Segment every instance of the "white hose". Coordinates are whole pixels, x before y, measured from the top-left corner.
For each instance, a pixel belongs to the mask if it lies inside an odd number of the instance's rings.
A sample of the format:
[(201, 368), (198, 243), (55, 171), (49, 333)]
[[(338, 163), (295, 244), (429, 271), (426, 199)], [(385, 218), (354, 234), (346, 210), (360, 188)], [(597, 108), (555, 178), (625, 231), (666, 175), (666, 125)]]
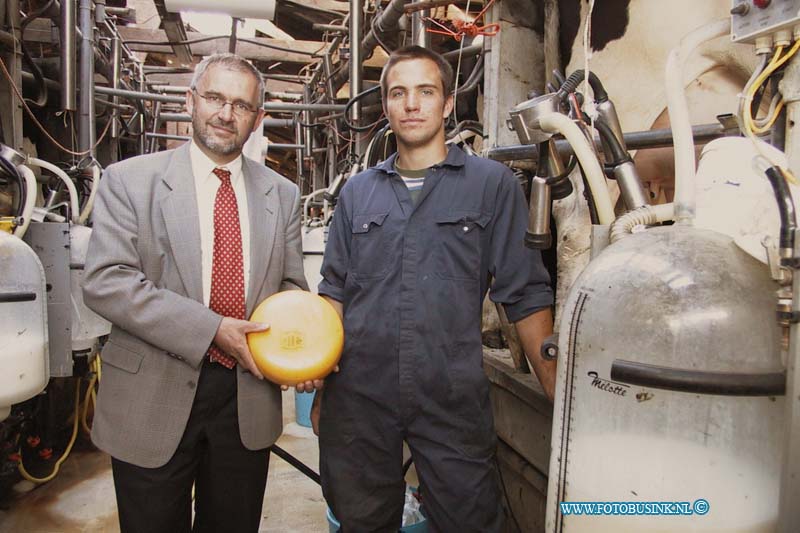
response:
[(675, 174), (675, 221), (681, 223), (691, 223), (695, 214), (695, 193), (694, 189), (695, 161), (695, 150), (691, 124), (684, 92), (683, 72), (685, 61), (692, 51), (700, 45), (715, 38), (725, 35), (730, 32), (730, 16), (708, 24), (694, 30), (685, 36), (677, 47), (671, 50), (666, 64), (665, 79), (668, 110), (674, 142)]
[(17, 168), (25, 181), (26, 187), (26, 193), (25, 202), (22, 215), (23, 223), (15, 229), (14, 236), (21, 239), (24, 235), (30, 223), (36, 201), (38, 184), (35, 175), (31, 169), (24, 165), (19, 165)]
[(309, 215), (307, 215), (309, 208), (312, 199), (322, 194), (328, 190), (326, 189), (319, 189), (309, 194), (304, 197), (305, 198), (304, 202), (302, 215), (304, 224)]
[(28, 164), (48, 170), (60, 178), (65, 185), (68, 191), (70, 201), (71, 221), (74, 223), (79, 223), (80, 210), (77, 190), (73, 182), (67, 174), (60, 168), (48, 162), (37, 158), (30, 157), (26, 160)]
[(563, 114), (553, 112), (540, 117), (539, 122), (541, 129), (547, 132), (562, 134), (570, 144), (585, 173), (597, 211), (599, 223), (604, 225), (611, 224), (615, 218), (612, 204), (603, 172), (598, 161), (587, 140), (577, 125), (569, 118)]
[(609, 242), (613, 243), (630, 234), (632, 229), (637, 225), (652, 224), (674, 219), (674, 203), (664, 204), (643, 206), (633, 210), (621, 216), (611, 225), (609, 238)]
[(90, 193), (78, 220), (78, 223), (83, 224), (87, 221), (92, 210), (101, 174), (101, 170), (98, 163), (94, 162), (92, 165), (92, 171), (93, 175)]

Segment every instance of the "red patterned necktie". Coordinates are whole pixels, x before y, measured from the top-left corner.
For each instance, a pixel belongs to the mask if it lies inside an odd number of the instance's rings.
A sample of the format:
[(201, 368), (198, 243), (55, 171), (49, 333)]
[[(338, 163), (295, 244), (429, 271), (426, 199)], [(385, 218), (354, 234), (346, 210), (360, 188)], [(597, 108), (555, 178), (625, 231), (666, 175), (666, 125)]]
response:
[[(234, 191), (231, 182), (231, 172), (222, 168), (216, 168), (212, 171), (220, 180), (220, 185), (216, 195), (214, 206), (214, 239), (210, 299), (209, 305), (210, 309), (225, 317), (244, 319), (246, 307), (245, 298), (242, 244), (238, 208)], [(210, 361), (219, 363), (228, 368), (233, 368), (236, 364), (236, 359), (227, 354), (213, 344), (208, 351)]]

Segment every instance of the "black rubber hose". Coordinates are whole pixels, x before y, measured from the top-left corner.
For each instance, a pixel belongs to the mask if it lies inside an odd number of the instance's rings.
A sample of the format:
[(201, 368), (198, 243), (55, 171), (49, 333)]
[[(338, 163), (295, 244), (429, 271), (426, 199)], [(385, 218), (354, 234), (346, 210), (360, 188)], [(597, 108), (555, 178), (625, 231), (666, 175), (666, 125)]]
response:
[[(21, 218), (24, 211), (25, 202), (28, 192), (26, 183), (19, 171), (12, 163), (0, 155), (0, 168), (12, 177), (17, 181), (20, 193), (16, 215), (17, 218)], [(32, 190), (30, 194), (35, 194)]]
[(293, 456), (285, 450), (274, 444), (270, 448), (272, 452), (295, 468), (317, 484), (321, 484), (320, 475), (309, 467)]
[[(552, 187), (560, 185), (564, 181), (565, 181), (574, 170), (577, 163), (577, 157), (571, 156), (569, 160), (566, 168), (563, 173), (558, 176), (550, 177), (547, 178), (547, 184)], [(553, 199), (559, 199), (558, 197)]]
[(381, 160), (379, 154), (384, 150), (380, 149), (385, 145), (385, 141), (383, 139), (390, 127), (388, 123), (377, 131), (372, 137), (378, 141), (367, 145), (370, 150), (365, 151), (364, 160), (368, 168), (373, 166)]
[(460, 122), (454, 127), (454, 129), (446, 133), (446, 140), (452, 139), (462, 131), (466, 130), (471, 131), (484, 138), (483, 126), (481, 122), (467, 119)]
[(600, 119), (594, 121), (594, 126), (598, 131), (606, 146), (608, 146), (611, 152), (611, 161), (607, 161), (610, 165), (615, 166), (625, 162), (630, 161), (630, 157), (617, 138), (610, 126)]
[(791, 194), (782, 171), (778, 167), (772, 166), (765, 171), (774, 192), (778, 206), (781, 221), (780, 234), (780, 248), (794, 250), (794, 233), (797, 227), (797, 221), (795, 209)]
[[(584, 80), (585, 76), (583, 68), (572, 73), (561, 86), (558, 92), (558, 96), (562, 99), (566, 98), (568, 94), (574, 92), (580, 82)], [(594, 72), (589, 71), (589, 83), (592, 88), (596, 102), (601, 103), (608, 100), (608, 95), (599, 79)]]
[(359, 93), (348, 101), (343, 112), (343, 119), (346, 126), (351, 130), (357, 132), (364, 132), (369, 131), (382, 119), (365, 126), (359, 126), (351, 124), (348, 119), (349, 110), (355, 103), (355, 102), (381, 90), (381, 85), (376, 85)]
[(458, 97), (469, 93), (473, 91), (477, 88), (479, 82), (483, 79), (484, 69), (484, 57), (481, 53), (470, 75), (464, 84), (457, 89), (455, 96)]
[(685, 393), (733, 396), (781, 396), (786, 394), (786, 372), (748, 373), (716, 372), (674, 368), (647, 364), (619, 359), (615, 359), (611, 365), (610, 377), (613, 382)]

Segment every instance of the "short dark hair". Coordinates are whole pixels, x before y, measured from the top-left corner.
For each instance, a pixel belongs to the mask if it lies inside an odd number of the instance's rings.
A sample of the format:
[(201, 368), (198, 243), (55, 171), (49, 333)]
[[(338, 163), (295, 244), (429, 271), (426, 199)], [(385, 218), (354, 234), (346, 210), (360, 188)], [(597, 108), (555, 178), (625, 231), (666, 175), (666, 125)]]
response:
[(415, 45), (401, 48), (391, 53), (387, 62), (384, 66), (380, 77), (381, 93), (385, 99), (388, 90), (387, 83), (388, 74), (393, 67), (399, 62), (416, 59), (427, 59), (432, 61), (437, 65), (440, 75), (444, 95), (448, 96), (452, 93), (453, 80), (454, 76), (452, 67), (448, 61), (440, 54), (429, 49)]

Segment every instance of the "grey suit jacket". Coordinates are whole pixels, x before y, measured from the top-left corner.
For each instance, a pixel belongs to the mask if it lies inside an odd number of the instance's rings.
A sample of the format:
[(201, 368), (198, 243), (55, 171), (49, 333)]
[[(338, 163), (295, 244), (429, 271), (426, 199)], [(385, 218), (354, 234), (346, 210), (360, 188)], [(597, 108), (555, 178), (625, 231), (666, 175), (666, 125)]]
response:
[[(150, 469), (165, 464), (175, 452), (189, 418), (202, 362), (222, 317), (203, 305), (200, 234), (195, 188), (188, 143), (177, 149), (133, 158), (109, 166), (103, 174), (94, 211), (94, 229), (88, 250), (83, 291), (86, 305), (114, 324), (102, 353), (103, 367), (92, 433), (93, 443), (116, 458)], [(303, 271), (300, 229), (299, 192), (297, 186), (266, 167), (244, 157), (242, 170), (246, 185), (250, 226), (251, 267), (247, 303), (247, 317), (258, 303), (280, 290), (307, 289)], [(249, 449), (262, 449), (272, 444), (282, 432), (281, 397), (279, 386), (258, 380), (237, 366), (239, 424), (242, 443)]]

